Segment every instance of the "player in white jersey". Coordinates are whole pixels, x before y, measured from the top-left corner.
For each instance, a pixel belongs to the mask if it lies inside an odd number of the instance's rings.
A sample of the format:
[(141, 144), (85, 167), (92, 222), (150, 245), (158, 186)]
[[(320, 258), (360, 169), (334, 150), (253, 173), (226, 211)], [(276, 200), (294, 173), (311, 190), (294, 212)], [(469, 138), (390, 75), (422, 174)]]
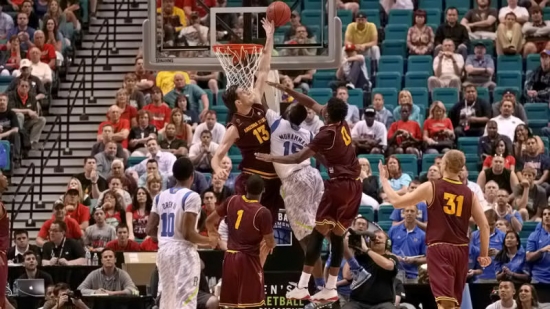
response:
[(147, 223), (147, 234), (152, 237), (157, 237), (159, 248), (157, 258), (157, 265), (159, 272), (159, 285), (162, 289), (161, 293), (160, 308), (187, 309), (196, 309), (201, 267), (201, 263), (197, 249), (197, 244), (209, 245), (209, 238), (201, 235), (197, 232), (197, 225), (201, 209), (201, 198), (197, 193), (189, 189), (193, 181), (194, 168), (192, 162), (187, 158), (180, 158), (173, 164), (173, 175), (177, 182), (175, 187), (163, 191), (154, 198), (153, 206)]
[[(273, 163), (274, 167), (278, 175), (282, 182), (282, 191), (286, 212), (292, 229), (297, 239), (302, 242), (312, 231), (315, 224), (315, 217), (324, 189), (323, 181), (318, 170), (312, 167), (309, 158), (298, 164), (283, 164)], [(288, 107), (283, 117), (280, 116), (272, 110), (267, 110), (266, 117), (271, 129), (271, 154), (278, 156), (288, 155), (299, 151), (310, 143), (313, 138), (312, 133), (300, 127), (300, 124), (307, 118), (307, 110), (303, 106), (295, 104)]]

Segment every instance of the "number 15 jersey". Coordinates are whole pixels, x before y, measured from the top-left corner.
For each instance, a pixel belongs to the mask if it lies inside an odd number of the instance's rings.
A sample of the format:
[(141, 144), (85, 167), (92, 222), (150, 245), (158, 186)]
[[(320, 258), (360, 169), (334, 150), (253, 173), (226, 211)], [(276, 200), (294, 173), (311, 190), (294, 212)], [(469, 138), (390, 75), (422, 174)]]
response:
[(186, 188), (172, 188), (163, 191), (154, 198), (153, 205), (151, 211), (158, 214), (160, 218), (158, 230), (158, 237), (159, 247), (169, 243), (180, 243), (187, 246), (196, 248), (196, 245), (184, 239), (181, 230), (185, 211), (186, 212), (197, 214), (197, 219), (193, 227), (196, 229), (201, 210), (201, 199), (199, 194)]

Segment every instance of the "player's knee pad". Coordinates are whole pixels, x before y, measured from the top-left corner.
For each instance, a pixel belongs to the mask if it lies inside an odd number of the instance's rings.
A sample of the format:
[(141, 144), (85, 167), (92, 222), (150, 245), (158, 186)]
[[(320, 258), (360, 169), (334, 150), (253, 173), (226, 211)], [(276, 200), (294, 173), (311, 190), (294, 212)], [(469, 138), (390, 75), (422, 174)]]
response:
[(310, 235), (308, 240), (306, 253), (305, 260), (305, 265), (311, 266), (315, 265), (316, 261), (320, 258), (324, 236), (318, 231), (315, 228)]
[(331, 233), (330, 237), (331, 243), (331, 252), (332, 258), (330, 262), (330, 267), (340, 267), (342, 262), (344, 246), (343, 239), (345, 238), (342, 236), (334, 234), (336, 233)]

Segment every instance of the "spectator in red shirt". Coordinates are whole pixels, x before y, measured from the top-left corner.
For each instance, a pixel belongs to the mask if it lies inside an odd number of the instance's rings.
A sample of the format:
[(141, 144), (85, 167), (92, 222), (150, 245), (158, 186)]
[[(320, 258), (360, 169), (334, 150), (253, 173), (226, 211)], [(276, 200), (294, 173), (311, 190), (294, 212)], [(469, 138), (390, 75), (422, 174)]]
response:
[(140, 251), (145, 252), (143, 251), (154, 252), (158, 251), (159, 247), (158, 246), (158, 241), (156, 237), (148, 237), (141, 243), (140, 247)]
[(116, 93), (116, 104), (120, 109), (121, 112), (120, 119), (124, 119), (129, 121), (131, 127), (137, 126), (137, 109), (129, 103), (129, 96), (126, 90), (121, 88)]
[(133, 252), (140, 251), (140, 245), (133, 240), (129, 240), (129, 230), (127, 226), (120, 224), (117, 228), (117, 239), (107, 243), (106, 248), (114, 251)]
[(126, 211), (126, 221), (128, 226), (129, 232), (129, 240), (139, 239), (143, 239), (147, 236), (146, 232), (145, 232), (149, 214), (151, 210), (152, 206), (152, 198), (146, 188), (141, 187), (137, 189), (136, 195), (134, 195), (132, 204), (127, 206)]
[(124, 149), (127, 149), (128, 145), (128, 137), (130, 130), (130, 123), (127, 119), (122, 119), (121, 116), (122, 111), (120, 109), (117, 105), (113, 105), (109, 108), (108, 115), (108, 120), (102, 122), (99, 126), (97, 134), (97, 142), (103, 142), (103, 126), (108, 124), (112, 126), (114, 130), (114, 134), (112, 136), (113, 141), (121, 144)]
[(66, 217), (67, 211), (63, 203), (56, 202), (54, 205), (54, 217), (46, 221), (42, 226), (36, 238), (36, 243), (40, 248), (49, 238), (49, 230), (51, 225), (57, 220), (61, 220), (65, 222), (67, 226), (65, 237), (72, 239), (79, 240), (82, 238), (83, 234), (81, 229), (77, 221), (67, 216)]
[(171, 113), (171, 109), (163, 101), (163, 97), (162, 90), (155, 86), (152, 89), (152, 97), (151, 95), (152, 102), (144, 107), (143, 109), (149, 111), (152, 117), (150, 121), (152, 125), (156, 126), (157, 130), (162, 130), (170, 120)]
[(426, 145), (425, 153), (433, 154), (444, 153), (452, 148), (455, 139), (454, 130), (451, 120), (446, 115), (446, 109), (444, 105), (441, 101), (434, 101), (429, 110), (429, 117), (425, 120), (423, 128), (423, 139)]
[(67, 214), (66, 215), (71, 218), (75, 219), (79, 224), (81, 229), (84, 230), (89, 226), (90, 215), (90, 211), (88, 207), (84, 206), (80, 201), (80, 195), (78, 189), (74, 187), (69, 187), (64, 197), (64, 203)]
[(416, 155), (418, 157), (420, 153), (418, 148), (421, 146), (422, 138), (422, 133), (418, 123), (409, 119), (412, 107), (410, 104), (402, 104), (400, 113), (402, 119), (393, 123), (388, 131), (388, 136), (389, 154), (402, 154), (404, 153)]
[[(217, 202), (217, 200), (216, 196), (214, 192), (210, 190), (206, 190), (208, 191), (203, 192), (202, 199), (203, 203), (202, 208), (206, 214), (205, 213), (205, 217), (208, 217), (211, 213), (215, 211)], [(205, 226), (203, 226), (202, 230), (201, 228), (200, 234), (204, 236), (208, 236), (208, 233)], [(218, 224), (219, 226), (219, 221)]]
[[(34, 43), (35, 47), (39, 49), (41, 53), (40, 61), (49, 65), (52, 70), (55, 70), (56, 66), (56, 62), (57, 58), (55, 48), (52, 44), (45, 43), (45, 35), (43, 31), (37, 30), (34, 34)], [(30, 54), (29, 52), (28, 57), (30, 61)]]

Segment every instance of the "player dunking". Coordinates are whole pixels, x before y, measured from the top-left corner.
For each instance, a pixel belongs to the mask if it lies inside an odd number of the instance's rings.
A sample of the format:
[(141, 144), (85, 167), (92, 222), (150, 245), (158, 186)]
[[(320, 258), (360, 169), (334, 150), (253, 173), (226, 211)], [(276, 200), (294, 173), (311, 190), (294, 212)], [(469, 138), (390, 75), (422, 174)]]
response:
[(396, 208), (403, 208), (424, 201), (428, 202), (428, 224), (426, 230), (426, 243), (428, 247), (426, 254), (431, 289), (439, 308), (446, 309), (460, 308), (468, 271), (469, 240), (468, 236), (469, 220), (472, 216), (479, 228), (481, 243), (478, 261), (482, 267), (486, 267), (492, 262), (488, 256), (489, 238), (489, 226), (481, 205), (469, 188), (463, 184), (458, 175), (465, 164), (465, 157), (463, 153), (457, 150), (451, 150), (444, 155), (441, 165), (442, 179), (435, 181), (426, 182), (413, 191), (400, 196), (393, 190), (388, 180), (388, 172), (385, 166), (379, 162), (380, 180), (389, 202)]
[(262, 178), (256, 175), (250, 175), (247, 180), (245, 187), (246, 195), (234, 195), (226, 199), (224, 203), (216, 207), (216, 211), (211, 214), (206, 221), (209, 237), (213, 243), (219, 239), (216, 224), (221, 218), (227, 217), (228, 235), (228, 242), (223, 264), (223, 269), (220, 299), (220, 306), (224, 307), (241, 308), (259, 307), (264, 305), (265, 296), (263, 271), (260, 256), (260, 246), (263, 240), (268, 251), (273, 249), (276, 245), (273, 233), (272, 220), (269, 210), (261, 205), (259, 201), (264, 190), (264, 184)]
[[(7, 286), (8, 272), (7, 251), (10, 245), (10, 228), (9, 219), (3, 203), (0, 200), (0, 309), (4, 309), (7, 301), (5, 296), (6, 286)], [(2, 194), (7, 188), (8, 186), (8, 181), (5, 175), (0, 171), (0, 198)]]
[[(308, 243), (303, 271), (297, 287), (286, 294), (289, 299), (310, 299), (314, 301), (334, 301), (338, 299), (336, 288), (337, 277), (343, 256), (343, 236), (357, 215), (362, 193), (362, 186), (359, 179), (360, 167), (351, 142), (350, 131), (345, 119), (348, 107), (346, 103), (337, 98), (331, 98), (325, 108), (307, 96), (287, 88), (281, 84), (267, 83), (292, 96), (301, 104), (319, 113), (324, 112), (327, 125), (322, 128), (309, 144), (299, 151), (285, 156), (275, 156), (265, 153), (257, 153), (256, 157), (262, 161), (286, 164), (297, 164), (317, 154), (323, 155), (330, 179), (325, 182), (325, 189), (316, 216), (316, 228), (312, 231)], [(329, 275), (325, 286), (321, 291), (310, 297), (307, 289), (314, 264), (320, 256), (323, 238), (330, 233), (332, 259), (330, 264)], [(352, 271), (357, 270), (353, 266)]]
[(196, 309), (201, 267), (201, 263), (197, 249), (197, 245), (208, 245), (209, 241), (207, 237), (200, 235), (197, 231), (198, 218), (201, 211), (201, 199), (199, 195), (189, 189), (193, 181), (194, 168), (192, 162), (187, 158), (179, 158), (173, 165), (173, 175), (177, 182), (175, 187), (163, 191), (155, 197), (153, 205), (147, 226), (147, 234), (152, 237), (158, 237), (159, 248), (157, 258), (157, 265), (159, 272), (159, 285), (162, 289), (160, 308), (191, 309)]
[(283, 205), (280, 190), (281, 183), (274, 169), (273, 164), (257, 160), (254, 156), (255, 152), (270, 153), (270, 140), (271, 132), (266, 119), (266, 107), (261, 104), (264, 93), (265, 81), (267, 80), (270, 69), (271, 55), (273, 47), (274, 24), (264, 19), (262, 23), (266, 33), (266, 43), (259, 64), (259, 68), (256, 74), (257, 78), (254, 89), (245, 89), (237, 85), (232, 85), (223, 93), (223, 100), (230, 112), (234, 113), (223, 139), (211, 161), (211, 165), (214, 172), (214, 177), (227, 178), (228, 172), (221, 167), (221, 161), (227, 154), (232, 145), (237, 145), (242, 155), (242, 161), (240, 165), (241, 173), (235, 181), (235, 194), (240, 195), (245, 195), (245, 184), (248, 177), (253, 174), (261, 176), (265, 183), (265, 191), (261, 199), (262, 204), (270, 210), (273, 222), (277, 217), (279, 208)]

